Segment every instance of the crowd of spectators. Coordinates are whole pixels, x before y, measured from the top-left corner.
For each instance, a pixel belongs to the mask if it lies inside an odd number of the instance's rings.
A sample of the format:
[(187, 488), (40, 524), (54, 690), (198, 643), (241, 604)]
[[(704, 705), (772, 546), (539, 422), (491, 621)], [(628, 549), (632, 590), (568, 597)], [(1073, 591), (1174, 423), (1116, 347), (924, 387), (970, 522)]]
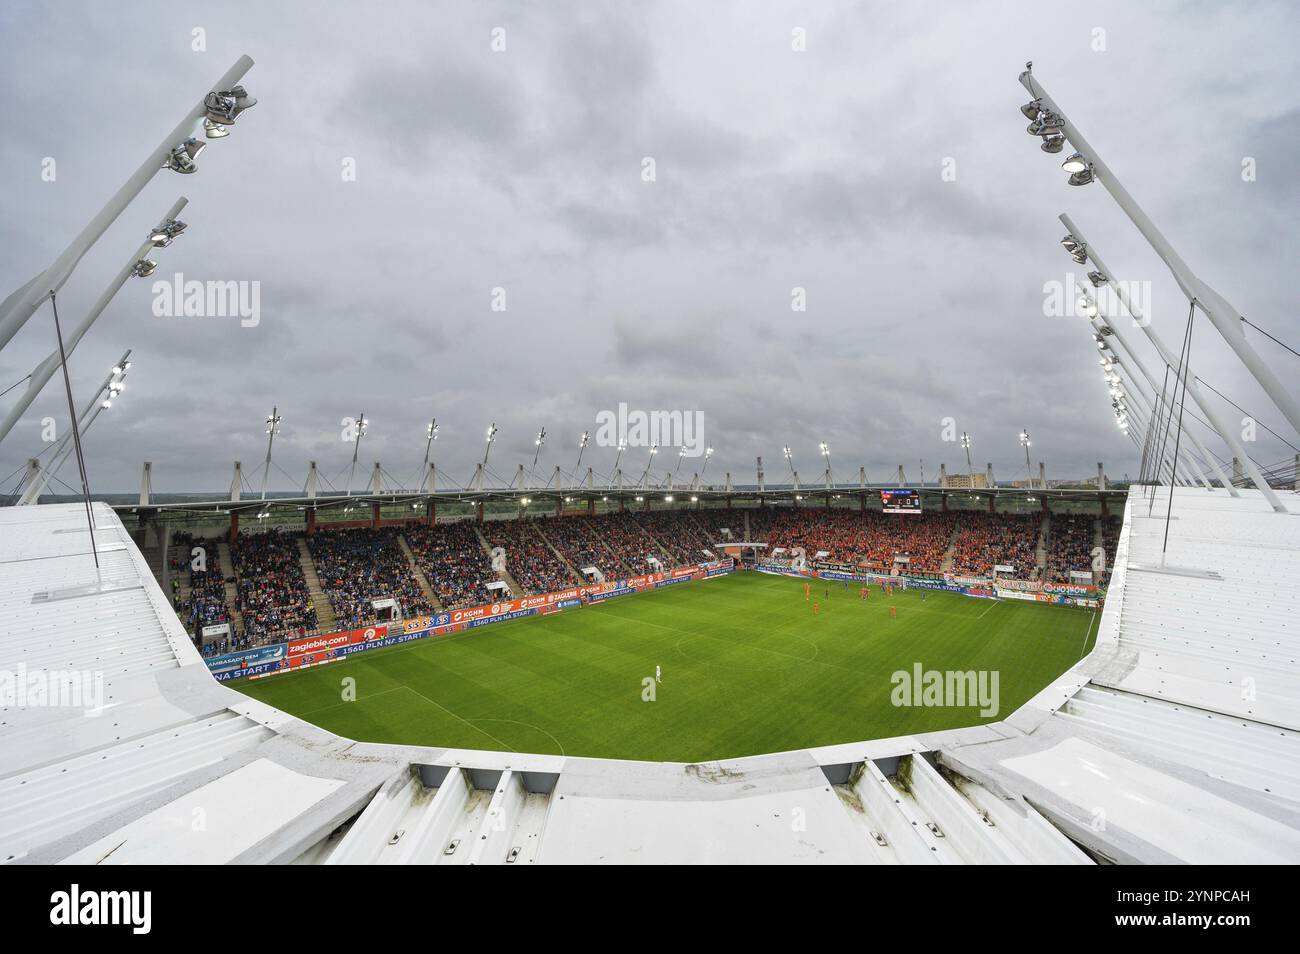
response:
[(1044, 579), (1053, 582), (1073, 582), (1069, 571), (1091, 572), (1092, 567), (1092, 551), (1095, 545), (1096, 517), (1084, 514), (1068, 514), (1058, 513), (1051, 516), (1046, 558)]
[(1036, 568), (1036, 557), (1042, 517), (1039, 513), (1022, 514), (969, 511), (961, 513), (953, 543), (952, 573), (957, 575), (990, 576), (997, 565), (1014, 566), (1014, 572), (1008, 575), (1021, 579), (1030, 579)]
[(297, 534), (278, 529), (251, 533), (241, 532), (231, 548), (231, 557), (237, 581), (237, 601), (243, 623), (243, 636), (254, 643), (273, 642), (288, 638), (299, 638), (318, 633), (318, 620), (302, 568)]
[[(187, 531), (179, 531), (173, 535), (173, 545), (179, 548), (182, 554), (180, 562), (187, 572), (190, 592), (184, 599), (175, 591), (173, 597), (174, 606), (191, 635), (200, 636), (202, 627), (232, 622), (225, 595), (225, 580), (221, 571), (219, 556), (219, 538), (207, 539), (195, 536)], [(202, 554), (194, 554), (195, 548), (202, 549)]]
[[(631, 512), (623, 511), (606, 515), (602, 519), (601, 532), (602, 540), (613, 556), (621, 573), (629, 577), (653, 572), (657, 569), (669, 569), (674, 565), (667, 555), (636, 521)], [(653, 555), (661, 565), (656, 569), (648, 560)]]
[(1115, 515), (1111, 515), (1101, 521), (1102, 539), (1102, 545), (1104, 549), (1106, 562), (1105, 572), (1108, 577), (1116, 556), (1118, 540), (1122, 526), (1122, 519)]
[(607, 579), (617, 578), (619, 564), (603, 541), (603, 533), (606, 517), (580, 515), (550, 519), (539, 525), (538, 529), (561, 554), (570, 565), (581, 574), (587, 567), (596, 567)]
[(486, 586), (498, 578), (493, 570), (489, 556), (484, 552), (472, 522), (456, 522), (430, 527), (426, 525), (409, 527), (403, 532), (418, 565), (443, 608), (448, 610), (481, 604), (491, 597)]
[(862, 511), (846, 509), (800, 508), (765, 511), (757, 520), (750, 514), (750, 537), (769, 544), (768, 553), (781, 548), (786, 559), (799, 547), (809, 563), (822, 559), (830, 562), (854, 564), (882, 571), (898, 568), (931, 575), (940, 571), (958, 519), (956, 514), (929, 511), (918, 514), (891, 514), (873, 510)]
[(424, 595), (398, 540), (399, 529), (394, 526), (374, 529), (320, 530), (307, 539), (322, 588), (329, 600), (340, 629), (362, 626), (377, 621), (373, 601), (390, 598), (398, 603), (401, 614), (408, 617), (430, 614), (434, 609)]
[[(517, 583), (532, 595), (560, 590), (574, 585), (576, 581), (562, 560), (557, 557), (537, 528), (544, 521), (529, 519), (487, 521), (482, 526), (482, 530), (492, 547), (500, 547), (505, 551), (506, 569)], [(562, 520), (569, 518), (551, 518)]]
[(638, 511), (633, 513), (633, 518), (643, 530), (650, 534), (667, 554), (672, 566), (679, 566), (698, 563), (709, 558), (703, 551), (711, 548), (714, 542), (688, 511)]

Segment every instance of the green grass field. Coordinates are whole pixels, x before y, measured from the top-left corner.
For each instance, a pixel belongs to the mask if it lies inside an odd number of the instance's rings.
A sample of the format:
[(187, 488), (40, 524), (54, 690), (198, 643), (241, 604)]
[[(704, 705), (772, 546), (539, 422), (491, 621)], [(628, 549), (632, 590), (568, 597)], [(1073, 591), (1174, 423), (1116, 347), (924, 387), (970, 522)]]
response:
[[(356, 655), (348, 660), (302, 671), (228, 685), (340, 735), (357, 740), (644, 760), (701, 761), (973, 725), (1004, 718), (1087, 652), (1095, 635), (1094, 611), (1019, 601), (994, 602), (941, 592), (906, 591), (885, 598), (876, 586), (865, 605), (856, 587), (813, 581), (813, 595), (822, 605), (818, 616), (804, 597), (804, 580), (753, 573), (737, 573), (536, 618), (526, 618)], [(977, 708), (895, 707), (891, 674), (920, 662), (928, 670), (998, 670), (1000, 713), (983, 719)], [(643, 701), (644, 681), (659, 665), (663, 673), (653, 701)], [(344, 679), (355, 679), (356, 701), (341, 701)]]

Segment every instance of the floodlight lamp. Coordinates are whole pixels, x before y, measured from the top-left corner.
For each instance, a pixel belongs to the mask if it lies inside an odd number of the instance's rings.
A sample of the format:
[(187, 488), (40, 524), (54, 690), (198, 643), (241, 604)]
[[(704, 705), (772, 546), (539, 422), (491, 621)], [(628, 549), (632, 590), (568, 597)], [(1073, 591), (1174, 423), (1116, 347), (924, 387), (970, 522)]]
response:
[(706, 459), (710, 458), (713, 454), (715, 450), (711, 447), (707, 447), (705, 451), (705, 455)]
[(132, 272), (136, 277), (148, 277), (157, 269), (157, 262), (145, 259), (142, 259), (137, 261), (133, 267)]
[(1092, 270), (1087, 273), (1087, 276), (1094, 287), (1101, 287), (1107, 283), (1108, 279), (1103, 273), (1097, 270)]
[(122, 373), (123, 368), (115, 364), (111, 369), (111, 375), (118, 375)]
[(203, 128), (206, 139), (216, 139), (223, 138), (229, 135), (229, 131), (226, 126), (216, 122), (209, 118), (205, 118), (203, 122)]
[(182, 174), (192, 174), (197, 171), (197, 165), (195, 161), (207, 144), (191, 137), (174, 146), (164, 163), (163, 167)]
[(1043, 137), (1043, 140), (1040, 146), (1041, 151), (1050, 154), (1057, 154), (1062, 151), (1065, 143), (1065, 137), (1059, 133), (1054, 133)]
[(1034, 100), (1021, 106), (1020, 110), (1025, 117), (1030, 120), (1036, 120), (1039, 116), (1042, 110), (1042, 106), (1041, 99), (1034, 99)]
[(1043, 110), (1037, 119), (1030, 123), (1026, 131), (1031, 135), (1045, 137), (1054, 134), (1060, 134), (1065, 125), (1064, 119), (1046, 110)]
[(105, 398), (101, 403), (101, 408), (107, 409), (111, 408), (112, 404), (111, 399)]
[(690, 499), (691, 502), (696, 502), (698, 501), (698, 497), (693, 495)]
[(171, 243), (173, 239), (183, 232), (187, 227), (186, 223), (173, 219), (169, 219), (152, 229), (149, 239), (155, 247), (165, 247)]
[(1062, 162), (1062, 169), (1068, 173), (1072, 174), (1082, 172), (1087, 169), (1089, 164), (1085, 158), (1079, 153), (1075, 152)]
[(1069, 253), (1073, 253), (1076, 248), (1081, 244), (1072, 234), (1068, 234), (1060, 240), (1060, 243), (1065, 250)]
[(1075, 172), (1068, 177), (1067, 181), (1070, 186), (1082, 186), (1092, 183), (1096, 178), (1093, 166), (1089, 162), (1082, 171)]
[(236, 86), (229, 90), (208, 92), (204, 102), (207, 119), (213, 123), (225, 126), (234, 124), (238, 116), (246, 109), (256, 105), (257, 100), (249, 96), (243, 86)]
[(672, 495), (666, 495), (663, 500), (668, 503), (672, 503), (674, 499)]

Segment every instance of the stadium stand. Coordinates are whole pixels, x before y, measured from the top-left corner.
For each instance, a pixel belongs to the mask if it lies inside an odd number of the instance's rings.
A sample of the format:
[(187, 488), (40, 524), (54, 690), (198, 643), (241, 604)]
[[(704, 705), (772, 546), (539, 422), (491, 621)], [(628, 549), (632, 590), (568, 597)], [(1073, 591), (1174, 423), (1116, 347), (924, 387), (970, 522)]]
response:
[(618, 575), (619, 564), (602, 541), (601, 536), (603, 517), (587, 516), (570, 516), (546, 521), (538, 527), (546, 539), (562, 554), (566, 561), (580, 573), (587, 567), (594, 566), (606, 576), (612, 578)]
[(1109, 577), (1116, 555), (1116, 550), (1122, 528), (1122, 518), (1117, 515), (1113, 515), (1100, 521), (1101, 525), (1102, 543), (1105, 552), (1106, 566), (1105, 576)]
[(1041, 526), (1041, 514), (992, 514), (981, 512), (963, 513), (953, 543), (952, 573), (960, 575), (989, 576), (994, 565), (1010, 565), (1016, 567), (1012, 576), (1023, 579), (1030, 579), (1036, 569), (1036, 549)]
[(404, 535), (418, 565), (444, 609), (450, 610), (480, 604), (489, 599), (487, 584), (496, 580), (489, 556), (484, 552), (473, 524), (467, 521), (433, 526), (414, 526), (404, 529)]
[(405, 616), (429, 614), (434, 610), (423, 594), (397, 541), (398, 529), (390, 527), (364, 530), (323, 530), (309, 538), (309, 546), (323, 588), (331, 604), (339, 627), (355, 627), (374, 622), (376, 618), (372, 600), (391, 598), (398, 602)]
[(318, 621), (300, 562), (296, 535), (283, 530), (272, 529), (255, 533), (241, 532), (230, 550), (237, 582), (237, 598), (244, 625), (240, 646), (274, 642), (287, 638), (299, 638), (318, 633)]
[(708, 559), (704, 551), (710, 547), (713, 541), (689, 512), (678, 511), (633, 512), (633, 517), (643, 530), (651, 536), (661, 550), (666, 550), (673, 565), (679, 566)]
[[(231, 616), (225, 601), (225, 581), (221, 573), (217, 556), (220, 541), (198, 537), (182, 530), (174, 536), (175, 543), (187, 554), (191, 554), (194, 548), (202, 548), (204, 552), (203, 570), (196, 569), (192, 558), (181, 563), (188, 568), (189, 595), (180, 600), (176, 608), (188, 631), (196, 637), (204, 626), (231, 623)], [(222, 651), (222, 647), (229, 647), (231, 640), (225, 639), (213, 645)]]
[[(226, 581), (216, 563), (199, 572), (186, 564), (192, 546), (204, 546), (213, 561), (221, 542), (176, 531), (171, 566), (180, 578), (188, 571), (189, 592), (173, 583), (173, 603), (191, 635), (210, 623), (230, 623), (231, 635), (201, 648), (210, 654), (319, 633), (323, 591), (340, 630), (375, 622), (373, 599), (396, 598), (403, 616), (425, 615), (434, 611), (400, 545), (403, 539), (433, 595), (447, 611), (483, 604), (496, 596), (487, 585), (504, 578), (530, 596), (554, 591), (582, 582), (581, 569), (595, 565), (608, 579), (651, 573), (651, 554), (667, 569), (701, 561), (724, 538), (722, 527), (732, 529), (732, 539), (764, 542), (788, 560), (800, 546), (809, 564), (821, 559), (887, 572), (893, 569), (930, 577), (948, 571), (957, 575), (988, 576), (994, 565), (1012, 565), (1016, 578), (1035, 579), (1042, 515), (957, 510), (901, 515), (872, 510), (776, 507), (746, 510), (623, 511), (604, 514), (444, 523), (433, 527), (412, 523), (403, 527), (323, 529), (313, 536), (282, 530), (240, 532), (230, 552), (235, 576)], [(1070, 581), (1070, 570), (1089, 570), (1099, 527), (1097, 517), (1059, 512), (1047, 523), (1044, 580)], [(303, 570), (299, 543), (305, 539), (320, 586), (314, 603)], [(1115, 519), (1100, 522), (1101, 538), (1112, 561), (1121, 523)], [(488, 547), (505, 549), (505, 573), (494, 571)], [(235, 606), (227, 606), (226, 592), (236, 593)]]
[(1070, 571), (1090, 572), (1092, 560), (1091, 553), (1095, 543), (1096, 527), (1096, 517), (1080, 514), (1053, 514), (1050, 523), (1050, 532), (1046, 558), (1045, 579), (1052, 582), (1072, 582)]
[(506, 567), (517, 583), (532, 595), (555, 591), (573, 585), (577, 582), (569, 570), (550, 548), (536, 526), (540, 521), (528, 519), (486, 521), (482, 527), (483, 534), (493, 547), (502, 547), (506, 554)]

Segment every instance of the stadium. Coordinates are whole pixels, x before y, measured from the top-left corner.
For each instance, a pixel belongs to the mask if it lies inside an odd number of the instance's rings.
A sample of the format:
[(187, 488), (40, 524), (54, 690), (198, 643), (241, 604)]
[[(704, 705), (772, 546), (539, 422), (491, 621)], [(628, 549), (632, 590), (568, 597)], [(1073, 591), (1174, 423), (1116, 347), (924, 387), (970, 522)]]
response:
[[(936, 329), (917, 342), (888, 318), (870, 330), (909, 357), (866, 361), (846, 333), (795, 330), (775, 347), (779, 374), (742, 356), (787, 332), (757, 320), (731, 326), (721, 346), (703, 313), (685, 337), (592, 322), (560, 325), (558, 353), (543, 361), (479, 317), (412, 356), (384, 339), (406, 320), (381, 288), (364, 323), (299, 354), (325, 332), (301, 322), (277, 331), (273, 287), (164, 280), (151, 319), (167, 322), (148, 346), (126, 349), (109, 305), (191, 238), (178, 199), (99, 299), (83, 309), (71, 289), (96, 282), (90, 251), (152, 181), (208, 169), (268, 142), (250, 131), (278, 106), (257, 90), (254, 61), (243, 55), (209, 87), (212, 60), (177, 73), (191, 111), (87, 225), (118, 172), (96, 168), (87, 199), (59, 210), (50, 260), (0, 304), (0, 367), (6, 379), (0, 544), (0, 856), (10, 865), (433, 864), (1273, 865), (1300, 862), (1300, 601), (1300, 415), (1286, 325), (1250, 322), (1186, 264), (1070, 117), (1104, 116), (1076, 73), (1003, 69), (1014, 103), (990, 138), (1096, 205), (1054, 217), (1047, 185), (1012, 183), (1080, 272), (1063, 290), (1072, 315), (1055, 323), (1077, 350), (1038, 354), (1020, 335), (990, 345), (1001, 364), (962, 388), (939, 379), (964, 364), (963, 345)], [(1152, 320), (1152, 298), (1102, 261), (1108, 243), (1129, 253), (1144, 239), (1178, 301)], [(415, 199), (310, 186), (311, 202), (364, 223), (369, 205)], [(888, 365), (898, 360), (951, 417), (911, 409)], [(398, 246), (449, 229), (412, 218), (383, 220)], [(228, 244), (257, 202), (232, 196), (216, 229)], [(346, 273), (352, 252), (329, 240), (312, 267)], [(570, 383), (596, 381), (618, 400), (591, 405), (576, 398)], [(530, 236), (544, 272), (561, 259), (545, 230)], [(1225, 272), (1214, 277), (1244, 302), (1259, 288)], [(810, 336), (827, 364), (791, 371)], [(113, 358), (109, 374), (83, 357), (98, 337)], [(544, 375), (509, 399), (503, 390), (532, 364)], [(346, 308), (302, 291), (302, 315)], [(381, 445), (384, 417), (421, 422)], [(349, 363), (369, 347), (385, 352), (377, 371)], [(22, 329), (44, 328), (32, 370)], [(631, 372), (672, 393), (656, 404)], [(582, 348), (608, 331), (611, 359)], [(188, 335), (206, 310), (233, 314)], [(323, 438), (291, 430), (314, 413)], [(249, 425), (241, 401), (272, 409)], [(436, 240), (477, 248), (473, 231)], [(1209, 366), (1222, 394), (1191, 370)]]

